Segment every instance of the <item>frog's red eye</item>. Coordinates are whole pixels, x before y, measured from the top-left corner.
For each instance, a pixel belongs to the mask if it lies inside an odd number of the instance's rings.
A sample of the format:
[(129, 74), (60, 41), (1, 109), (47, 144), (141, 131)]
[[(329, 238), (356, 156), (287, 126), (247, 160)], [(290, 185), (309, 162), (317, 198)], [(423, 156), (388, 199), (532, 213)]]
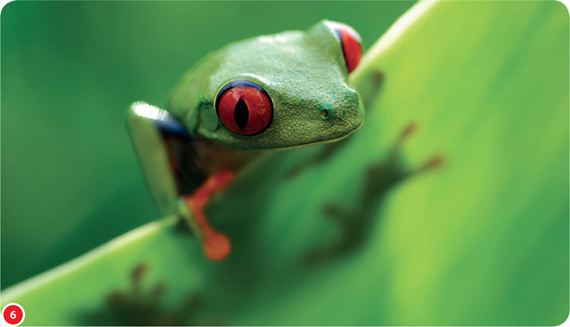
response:
[(248, 136), (258, 134), (264, 131), (271, 124), (273, 113), (273, 106), (268, 94), (258, 85), (250, 81), (244, 80), (235, 80), (225, 85), (219, 92), (216, 99), (216, 110), (219, 118), (225, 127), (236, 134)]
[(361, 37), (359, 35), (354, 29), (347, 25), (339, 23), (337, 23), (335, 27), (336, 27), (336, 32), (341, 44), (348, 69), (350, 74), (358, 65), (361, 59), (363, 49)]

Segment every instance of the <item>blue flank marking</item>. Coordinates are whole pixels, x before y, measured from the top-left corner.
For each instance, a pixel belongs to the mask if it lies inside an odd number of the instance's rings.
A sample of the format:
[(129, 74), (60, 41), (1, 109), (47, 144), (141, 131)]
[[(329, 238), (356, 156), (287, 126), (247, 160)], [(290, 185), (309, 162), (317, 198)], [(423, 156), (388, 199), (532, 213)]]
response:
[(166, 115), (164, 120), (157, 119), (153, 120), (154, 125), (162, 132), (183, 137), (184, 138), (191, 138), (183, 124), (170, 115)]

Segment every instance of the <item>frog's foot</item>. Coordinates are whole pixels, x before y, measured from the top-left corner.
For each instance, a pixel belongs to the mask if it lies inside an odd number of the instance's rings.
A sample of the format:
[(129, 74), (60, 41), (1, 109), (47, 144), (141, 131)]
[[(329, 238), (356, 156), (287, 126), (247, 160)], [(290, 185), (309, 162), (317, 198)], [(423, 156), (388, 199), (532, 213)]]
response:
[(131, 283), (129, 291), (117, 291), (113, 292), (107, 297), (106, 306), (103, 311), (90, 313), (85, 316), (86, 324), (93, 325), (186, 325), (196, 322), (194, 317), (202, 302), (200, 294), (193, 294), (177, 306), (173, 308), (166, 309), (160, 305), (160, 300), (165, 291), (165, 285), (161, 283), (156, 284), (149, 292), (145, 291), (142, 286), (142, 279), (148, 269), (146, 265), (140, 264), (133, 269), (131, 273)]
[(190, 210), (192, 216), (187, 218), (191, 228), (201, 242), (207, 258), (213, 261), (220, 261), (225, 259), (231, 252), (231, 243), (229, 238), (224, 234), (215, 230), (209, 223), (204, 211), (205, 207), (209, 202), (214, 193), (226, 189), (232, 183), (235, 174), (227, 169), (209, 177), (206, 182), (199, 187), (193, 194), (184, 196), (182, 198)]
[(145, 296), (141, 287), (142, 279), (147, 270), (147, 265), (141, 264), (134, 268), (131, 274), (131, 288), (129, 292), (124, 292), (116, 291), (110, 294), (108, 298), (108, 303), (111, 309), (120, 320), (144, 323), (150, 321), (152, 317), (158, 315), (158, 305), (160, 298), (164, 291), (165, 285), (161, 283), (156, 284), (149, 294)]
[(375, 222), (378, 206), (392, 189), (406, 178), (436, 169), (444, 163), (443, 156), (437, 155), (428, 160), (418, 168), (408, 169), (403, 168), (400, 162), (401, 155), (400, 151), (402, 145), (417, 129), (416, 124), (410, 124), (403, 130), (386, 159), (368, 167), (361, 197), (356, 209), (349, 211), (332, 204), (326, 205), (323, 212), (339, 226), (340, 234), (330, 242), (310, 251), (306, 258), (308, 263), (315, 263), (344, 254), (352, 252), (362, 246), (368, 238)]

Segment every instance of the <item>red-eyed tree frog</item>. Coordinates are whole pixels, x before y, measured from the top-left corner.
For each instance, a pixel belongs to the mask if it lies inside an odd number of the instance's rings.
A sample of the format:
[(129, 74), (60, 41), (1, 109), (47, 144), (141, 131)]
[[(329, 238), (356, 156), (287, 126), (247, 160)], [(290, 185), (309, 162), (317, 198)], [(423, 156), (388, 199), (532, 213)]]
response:
[(164, 110), (142, 102), (132, 103), (127, 116), (127, 125), (137, 154), (154, 199), (164, 214), (178, 214), (185, 220), (202, 244), (206, 257), (214, 261), (224, 260), (231, 253), (231, 242), (226, 235), (212, 228), (203, 210), (214, 193), (229, 187), (236, 173), (264, 150), (287, 149), (337, 141), (344, 138), (361, 127), (364, 120), (364, 108), (358, 94), (348, 81), (349, 74), (358, 66), (363, 50), (361, 39), (355, 30), (346, 25), (324, 20), (305, 31), (290, 31), (268, 36), (262, 36), (231, 44), (207, 56), (186, 73), (171, 94)]

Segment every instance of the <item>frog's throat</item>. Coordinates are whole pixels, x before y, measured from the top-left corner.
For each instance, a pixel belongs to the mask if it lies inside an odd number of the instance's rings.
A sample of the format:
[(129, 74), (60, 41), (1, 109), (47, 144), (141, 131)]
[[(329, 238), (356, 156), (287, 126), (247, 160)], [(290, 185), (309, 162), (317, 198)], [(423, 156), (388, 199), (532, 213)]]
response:
[(272, 150), (278, 151), (281, 150), (287, 150), (301, 148), (307, 147), (315, 145), (319, 145), (323, 144), (332, 143), (339, 141), (346, 138), (353, 133), (360, 129), (363, 125), (363, 123), (361, 123), (357, 128), (346, 134), (337, 138), (316, 142), (312, 142), (293, 146), (285, 147), (273, 148)]

